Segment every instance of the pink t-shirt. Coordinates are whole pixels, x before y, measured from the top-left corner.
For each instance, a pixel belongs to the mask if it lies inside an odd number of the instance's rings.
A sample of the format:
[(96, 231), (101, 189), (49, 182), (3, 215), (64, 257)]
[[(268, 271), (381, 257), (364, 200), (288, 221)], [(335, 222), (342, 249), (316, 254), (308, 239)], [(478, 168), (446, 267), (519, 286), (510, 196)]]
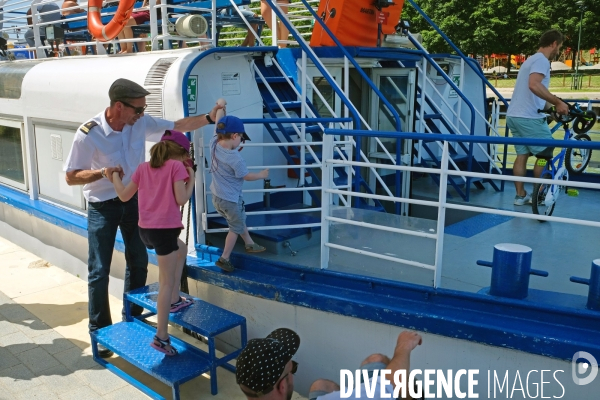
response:
[(146, 229), (179, 228), (183, 228), (181, 216), (180, 208), (176, 201), (173, 186), (174, 182), (189, 178), (189, 174), (181, 161), (167, 160), (163, 166), (159, 168), (152, 168), (148, 162), (141, 164), (136, 170), (130, 179), (138, 185), (139, 226)]

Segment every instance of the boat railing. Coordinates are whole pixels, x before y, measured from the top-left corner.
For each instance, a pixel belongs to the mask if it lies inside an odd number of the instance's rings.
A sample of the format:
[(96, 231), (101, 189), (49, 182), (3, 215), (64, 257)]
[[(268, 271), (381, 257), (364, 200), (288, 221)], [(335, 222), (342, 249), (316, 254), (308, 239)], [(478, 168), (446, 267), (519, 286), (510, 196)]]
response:
[[(433, 286), (437, 288), (441, 286), (446, 215), (448, 210), (457, 210), (544, 221), (550, 221), (596, 228), (600, 228), (600, 216), (582, 215), (578, 217), (560, 217), (560, 201), (557, 202), (557, 216), (538, 215), (525, 212), (517, 212), (488, 205), (464, 204), (448, 201), (448, 176), (464, 176), (473, 178), (492, 179), (514, 182), (519, 180), (528, 183), (548, 183), (545, 179), (521, 177), (454, 170), (449, 168), (450, 146), (456, 142), (509, 145), (516, 144), (573, 148), (573, 147), (600, 150), (600, 142), (577, 142), (570, 140), (542, 140), (487, 136), (460, 136), (448, 134), (439, 134), (435, 136), (442, 143), (443, 149), (441, 168), (432, 168), (358, 162), (334, 159), (333, 154), (335, 143), (332, 137), (349, 132), (337, 129), (326, 129), (323, 144), (323, 171), (321, 246), (321, 268), (328, 268), (330, 264), (330, 252), (334, 250), (358, 254), (373, 260), (366, 265), (377, 265), (376, 260), (383, 260), (434, 271)], [(435, 174), (439, 176), (440, 185), (437, 200), (433, 200), (363, 193), (349, 189), (342, 190), (334, 186), (332, 176), (333, 168), (348, 165), (355, 168), (370, 167), (421, 174)], [(391, 224), (390, 217), (384, 220), (375, 217), (371, 223), (362, 215), (358, 218), (354, 209), (345, 207), (350, 212), (338, 213), (340, 207), (334, 201), (334, 196), (344, 196), (383, 200), (437, 208), (437, 218), (428, 229), (417, 229)], [(359, 227), (363, 229), (385, 232), (387, 236), (394, 235), (390, 242), (402, 243), (402, 235), (408, 235), (435, 241), (435, 252), (433, 257), (427, 261), (402, 258), (400, 255), (373, 251), (377, 243), (363, 242), (362, 248), (335, 242), (330, 236), (331, 228), (339, 225)], [(421, 133), (370, 131), (351, 131), (357, 138), (368, 137), (392, 137), (402, 140), (431, 140), (431, 134)], [(553, 184), (583, 189), (600, 190), (600, 182), (580, 182), (556, 180)], [(360, 237), (366, 238), (374, 235), (364, 234)], [(544, 245), (561, 245), (548, 242)], [(571, 211), (567, 215), (574, 215)]]

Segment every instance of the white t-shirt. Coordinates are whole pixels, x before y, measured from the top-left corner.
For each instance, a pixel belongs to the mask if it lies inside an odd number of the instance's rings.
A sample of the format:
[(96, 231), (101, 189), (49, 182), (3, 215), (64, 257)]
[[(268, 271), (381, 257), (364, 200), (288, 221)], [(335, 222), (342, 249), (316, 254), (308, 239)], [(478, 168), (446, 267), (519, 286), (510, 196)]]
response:
[[(145, 161), (145, 141), (159, 141), (165, 130), (173, 129), (174, 122), (156, 118), (146, 114), (133, 125), (125, 125), (122, 131), (114, 131), (107, 122), (104, 111), (90, 120), (98, 123), (86, 135), (80, 128), (76, 133), (72, 147), (63, 169), (66, 172), (76, 170), (97, 170), (103, 167), (114, 167), (120, 164), (124, 169), (123, 185), (127, 185), (138, 166)], [(94, 182), (85, 184), (83, 188), (83, 193), (88, 202), (97, 202), (109, 200), (117, 196), (112, 183), (107, 179), (101, 179)]]
[(507, 116), (534, 119), (544, 118), (543, 114), (538, 113), (537, 109), (544, 109), (546, 101), (532, 93), (529, 87), (529, 78), (532, 73), (539, 73), (545, 76), (541, 83), (548, 89), (550, 78), (550, 62), (543, 53), (539, 52), (528, 58), (522, 65), (519, 71), (510, 104), (507, 112)]

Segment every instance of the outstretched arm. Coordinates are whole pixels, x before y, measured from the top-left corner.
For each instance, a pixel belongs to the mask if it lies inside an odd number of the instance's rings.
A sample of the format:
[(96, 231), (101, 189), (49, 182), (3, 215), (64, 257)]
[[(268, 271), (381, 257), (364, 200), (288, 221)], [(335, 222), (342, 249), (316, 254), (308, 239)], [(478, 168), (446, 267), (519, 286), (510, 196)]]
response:
[(125, 187), (122, 182), (119, 172), (113, 172), (111, 181), (115, 189), (120, 200), (124, 202), (128, 201), (134, 196), (138, 189), (138, 185), (132, 181)]
[[(413, 349), (422, 343), (422, 338), (418, 333), (409, 331), (402, 331), (398, 337), (393, 357), (387, 367), (387, 369), (391, 370), (391, 376), (394, 376), (395, 372), (399, 370), (405, 370), (407, 382), (404, 384), (408, 386), (408, 377), (410, 373), (410, 355)], [(395, 383), (392, 379), (391, 383), (395, 388)]]
[(533, 73), (529, 75), (529, 88), (532, 93), (549, 103), (553, 104), (556, 108), (557, 114), (565, 115), (569, 113), (568, 105), (559, 98), (551, 93), (544, 85), (542, 82), (544, 75), (540, 73)]
[[(174, 129), (183, 132), (189, 132), (209, 124), (205, 114), (200, 114), (202, 115), (187, 117), (174, 122)], [(217, 103), (215, 106), (209, 113), (211, 120), (216, 121), (217, 115), (217, 111), (223, 107)]]
[(249, 173), (242, 178), (246, 181), (254, 181), (268, 178), (269, 174), (269, 169), (265, 169), (257, 173)]

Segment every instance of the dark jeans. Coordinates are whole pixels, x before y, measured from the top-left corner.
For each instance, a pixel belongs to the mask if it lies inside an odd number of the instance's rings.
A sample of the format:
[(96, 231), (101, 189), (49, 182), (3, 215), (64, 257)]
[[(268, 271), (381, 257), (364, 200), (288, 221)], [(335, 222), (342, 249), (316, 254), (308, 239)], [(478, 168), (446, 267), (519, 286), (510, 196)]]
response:
[[(112, 324), (109, 303), (109, 296), (108, 292), (110, 269), (117, 229), (120, 228), (125, 246), (126, 269), (124, 283), (124, 292), (142, 287), (146, 284), (148, 260), (147, 251), (140, 238), (138, 227), (138, 206), (137, 195), (127, 202), (122, 202), (118, 199), (88, 204), (88, 236), (89, 248), (88, 271), (89, 319), (89, 330), (93, 331)], [(143, 309), (141, 307), (132, 305), (132, 315), (140, 315)]]

